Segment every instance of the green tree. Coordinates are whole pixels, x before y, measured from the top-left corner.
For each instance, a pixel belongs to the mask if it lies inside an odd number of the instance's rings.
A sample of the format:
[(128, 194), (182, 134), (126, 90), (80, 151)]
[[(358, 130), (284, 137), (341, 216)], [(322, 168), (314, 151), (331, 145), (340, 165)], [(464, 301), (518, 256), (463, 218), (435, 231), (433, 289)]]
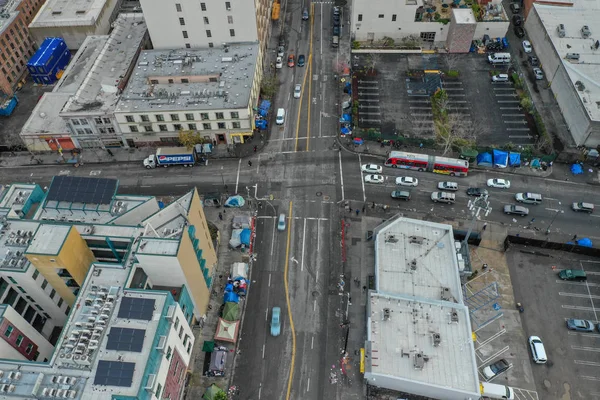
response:
[(202, 137), (199, 132), (195, 131), (183, 131), (183, 130), (179, 132), (179, 141), (181, 145), (191, 150), (196, 144), (202, 144), (208, 141)]
[(214, 400), (228, 400), (227, 395), (224, 391), (219, 391), (221, 392), (217, 392), (214, 397)]
[(279, 84), (279, 82), (275, 74), (270, 76), (264, 76), (261, 85), (261, 90), (262, 96), (266, 99), (272, 99), (276, 92)]

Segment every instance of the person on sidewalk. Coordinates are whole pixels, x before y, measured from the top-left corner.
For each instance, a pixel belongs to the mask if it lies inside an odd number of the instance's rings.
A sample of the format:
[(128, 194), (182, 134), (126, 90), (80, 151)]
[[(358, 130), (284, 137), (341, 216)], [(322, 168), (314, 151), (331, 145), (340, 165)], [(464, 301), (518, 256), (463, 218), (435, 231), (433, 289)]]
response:
[(257, 151), (257, 146), (255, 145), (253, 149), (254, 153), (258, 152)]
[(483, 225), (482, 230), (485, 231), (487, 227), (487, 223), (486, 221)]
[(220, 211), (218, 215), (218, 216), (221, 221), (223, 220), (223, 215)]
[(247, 166), (252, 167), (252, 163), (249, 159), (248, 164), (249, 165)]
[(360, 210), (358, 209), (356, 209), (356, 215), (358, 216), (360, 212)]

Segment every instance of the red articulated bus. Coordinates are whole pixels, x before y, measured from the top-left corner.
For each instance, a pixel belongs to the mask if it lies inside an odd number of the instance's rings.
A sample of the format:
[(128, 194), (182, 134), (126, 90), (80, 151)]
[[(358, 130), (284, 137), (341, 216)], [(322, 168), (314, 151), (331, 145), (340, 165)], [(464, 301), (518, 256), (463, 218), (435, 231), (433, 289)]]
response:
[(454, 176), (467, 176), (468, 172), (469, 164), (467, 160), (449, 158), (445, 157), (422, 154), (404, 152), (400, 151), (391, 151), (384, 165), (388, 167), (425, 171)]

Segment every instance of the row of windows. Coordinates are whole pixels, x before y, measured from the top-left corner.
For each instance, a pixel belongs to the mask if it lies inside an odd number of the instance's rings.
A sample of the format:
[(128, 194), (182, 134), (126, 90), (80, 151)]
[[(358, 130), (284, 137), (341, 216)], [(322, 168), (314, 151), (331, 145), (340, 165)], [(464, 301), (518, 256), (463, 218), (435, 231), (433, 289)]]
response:
[[(358, 22), (361, 22), (363, 19), (363, 14), (358, 14)], [(397, 19), (397, 14), (393, 14), (392, 17), (392, 22), (395, 22)], [(381, 19), (385, 18), (384, 14), (378, 14), (378, 18)]]
[[(196, 116), (192, 113), (185, 113), (185, 120), (190, 121), (196, 121)], [(154, 117), (156, 122), (165, 122), (165, 116), (161, 114), (155, 114)], [(139, 115), (141, 122), (151, 122), (150, 116), (146, 114), (141, 114), (143, 115)], [(225, 119), (225, 114), (222, 112), (215, 112), (215, 119), (220, 120)], [(180, 121), (179, 114), (169, 114), (170, 121)], [(126, 115), (125, 117), (127, 122), (131, 123), (136, 122), (134, 115)], [(209, 113), (200, 113), (200, 120), (209, 120), (210, 118)], [(230, 112), (230, 119), (239, 119), (239, 112)]]
[[(176, 3), (175, 5), (177, 13), (178, 12), (182, 12), (182, 7), (180, 3)], [(227, 1), (225, 3), (225, 7), (227, 11), (231, 11), (231, 2)], [(203, 11), (207, 11), (206, 3), (202, 2), (203, 3), (200, 3), (202, 12)]]
[[(4, 333), (5, 338), (10, 338), (14, 330), (14, 326), (8, 325)], [(25, 352), (29, 355), (32, 351), (34, 345), (31, 343), (27, 345)], [(24, 338), (22, 335), (18, 335), (16, 342), (18, 348), (21, 344)]]
[[(33, 272), (32, 276), (34, 280), (35, 281), (36, 281), (40, 274), (38, 269), (37, 271), (37, 269)], [(45, 290), (48, 285), (48, 281), (44, 278), (43, 281), (41, 285), (41, 287), (45, 292)], [(56, 293), (55, 289), (52, 289), (49, 295), (51, 299), (55, 300), (54, 299), (56, 295)], [(59, 297), (57, 304), (58, 307), (61, 308), (64, 302), (63, 299)], [(67, 309), (64, 313), (68, 315), (70, 308), (71, 307), (67, 307)], [(33, 302), (35, 301), (29, 296), (26, 297)], [(23, 293), (27, 293), (19, 286), (18, 287), (19, 289), (23, 291)], [(37, 305), (36, 303), (36, 307), (40, 310), (43, 310)], [(43, 313), (48, 319), (50, 318), (47, 314)], [(13, 279), (9, 277), (13, 283), (16, 283)]]
[[(141, 132), (153, 132), (155, 131), (152, 125), (144, 125), (142, 131), (136, 125), (129, 125), (130, 132), (135, 133)], [(191, 124), (187, 124), (187, 129), (192, 131), (199, 130), (198, 125), (194, 123), (189, 123)], [(168, 132), (169, 130), (167, 124), (159, 124), (158, 127), (160, 132)], [(202, 123), (202, 130), (212, 130), (213, 128), (211, 123)], [(231, 129), (241, 129), (241, 122), (231, 122)], [(184, 129), (184, 126), (181, 124), (173, 124), (173, 131), (180, 131)], [(217, 125), (217, 129), (227, 129), (227, 124), (224, 122), (218, 122)]]

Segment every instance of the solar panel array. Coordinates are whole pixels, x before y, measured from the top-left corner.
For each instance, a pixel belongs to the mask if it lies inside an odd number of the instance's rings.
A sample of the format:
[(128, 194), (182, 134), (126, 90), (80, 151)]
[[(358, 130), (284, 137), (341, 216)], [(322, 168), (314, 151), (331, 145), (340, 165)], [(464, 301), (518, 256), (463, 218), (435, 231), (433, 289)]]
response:
[(135, 363), (108, 361), (100, 360), (98, 364), (94, 381), (94, 384), (99, 385), (125, 387), (131, 387), (135, 368)]
[(62, 201), (75, 203), (98, 204), (110, 204), (117, 190), (117, 180), (113, 179), (63, 176), (54, 177), (48, 192), (47, 197), (47, 201)]
[(140, 352), (142, 351), (145, 334), (145, 330), (139, 329), (135, 329), (114, 327), (110, 330), (106, 347), (107, 350), (127, 351), (134, 352)]
[(143, 320), (150, 321), (154, 312), (155, 303), (155, 299), (142, 298), (122, 297), (121, 303), (118, 314), (118, 318), (130, 319)]

